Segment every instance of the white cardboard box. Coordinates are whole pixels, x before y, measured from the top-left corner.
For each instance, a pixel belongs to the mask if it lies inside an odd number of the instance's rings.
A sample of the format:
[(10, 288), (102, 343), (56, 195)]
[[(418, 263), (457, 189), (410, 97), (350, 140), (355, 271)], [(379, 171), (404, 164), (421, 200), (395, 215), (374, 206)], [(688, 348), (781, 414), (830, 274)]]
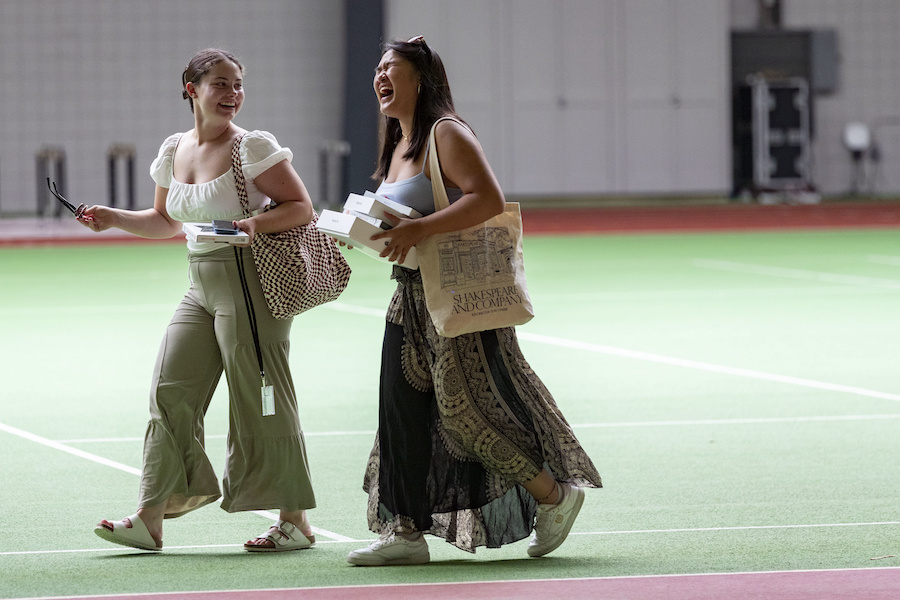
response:
[(381, 261), (391, 264), (399, 264), (404, 267), (412, 269), (419, 268), (415, 248), (411, 248), (403, 263), (392, 263), (385, 257), (379, 257), (380, 252), (388, 245), (387, 239), (371, 240), (371, 236), (384, 230), (352, 214), (338, 212), (325, 209), (320, 214), (317, 223), (317, 228), (324, 233), (336, 239)]
[(250, 244), (250, 236), (242, 230), (235, 234), (217, 234), (210, 223), (184, 223), (182, 228), (186, 235), (191, 241), (200, 242), (211, 242), (245, 246)]
[(418, 218), (422, 216), (419, 212), (412, 208), (390, 200), (382, 196), (378, 196), (368, 191), (366, 196), (359, 195), (353, 193), (349, 194), (344, 206), (344, 211), (354, 211), (365, 214), (390, 224), (390, 222), (385, 216), (387, 213), (395, 216), (409, 218)]
[(359, 218), (384, 230), (390, 229), (392, 226), (390, 223), (364, 213), (353, 210), (346, 209), (342, 212), (356, 216)]

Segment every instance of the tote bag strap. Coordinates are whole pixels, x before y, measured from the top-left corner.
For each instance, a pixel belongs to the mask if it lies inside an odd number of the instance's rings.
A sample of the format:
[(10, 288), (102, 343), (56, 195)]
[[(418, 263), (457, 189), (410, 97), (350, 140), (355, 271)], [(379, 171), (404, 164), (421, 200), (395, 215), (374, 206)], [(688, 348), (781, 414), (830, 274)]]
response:
[(252, 216), (249, 206), (249, 201), (246, 189), (245, 179), (243, 173), (240, 154), (240, 144), (245, 134), (241, 134), (235, 140), (232, 147), (232, 170), (235, 181), (236, 188), (241, 205), (242, 210), (244, 214), (244, 218), (248, 218)]
[(474, 134), (471, 129), (464, 123), (455, 118), (446, 116), (438, 119), (433, 125), (430, 132), (428, 161), (433, 193), (435, 211), (449, 207), (450, 202), (444, 184), (437, 150), (436, 139), (436, 127), (441, 121), (448, 120), (454, 121), (462, 125), (467, 129)]

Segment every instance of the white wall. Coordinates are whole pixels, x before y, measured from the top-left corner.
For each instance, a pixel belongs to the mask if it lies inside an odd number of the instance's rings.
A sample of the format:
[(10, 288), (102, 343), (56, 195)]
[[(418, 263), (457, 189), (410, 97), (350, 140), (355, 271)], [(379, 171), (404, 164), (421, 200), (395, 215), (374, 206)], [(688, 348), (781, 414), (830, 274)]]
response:
[[(68, 154), (69, 195), (77, 202), (105, 202), (107, 197), (106, 153), (112, 143), (136, 145), (138, 206), (151, 205), (153, 186), (147, 171), (162, 139), (170, 133), (191, 128), (192, 118), (179, 89), (182, 68), (197, 49), (217, 45), (233, 51), (246, 64), (248, 99), (237, 123), (249, 128), (270, 130), (295, 153), (294, 163), (315, 197), (319, 194), (318, 149), (322, 142), (338, 138), (341, 128), (344, 48), (344, 2), (337, 0), (0, 0), (0, 214), (29, 213), (36, 209), (35, 153), (45, 145), (61, 145)], [(534, 22), (532, 11), (558, 6), (560, 0), (387, 0), (388, 37), (423, 33), (445, 59), (459, 110), (473, 123), (503, 184), (527, 186), (536, 179), (535, 169), (514, 164), (521, 131), (511, 125), (508, 101), (518, 102), (517, 115), (533, 110), (553, 112), (518, 96), (515, 71), (508, 62), (493, 59), (518, 46), (531, 47), (535, 62), (543, 57), (558, 61), (577, 52), (597, 56), (595, 78), (587, 82), (575, 72), (568, 81), (590, 83), (594, 101), (568, 105), (594, 114), (618, 144), (629, 136), (616, 119), (621, 83), (642, 74), (624, 73), (628, 61), (610, 60), (609, 53), (621, 52), (626, 24), (621, 18), (599, 20), (623, 0), (567, 0), (567, 5), (586, 12), (579, 30), (558, 30), (562, 21), (553, 17), (526, 38), (511, 39), (516, 25), (507, 21), (508, 9), (523, 11), (518, 23)], [(826, 193), (841, 193), (849, 189), (852, 165), (839, 137), (846, 122), (860, 120), (874, 128), (881, 152), (880, 168), (873, 179), (876, 194), (900, 194), (900, 2), (896, 0), (783, 0), (784, 26), (796, 28), (836, 27), (841, 58), (837, 93), (817, 97), (813, 171), (816, 184)], [(596, 182), (599, 193), (638, 171), (625, 154), (606, 151), (580, 169), (580, 182)], [(755, 25), (757, 0), (720, 0), (729, 9), (724, 29)], [(719, 124), (725, 145), (730, 144), (727, 124)], [(548, 82), (545, 101), (552, 102), (554, 82)], [(657, 0), (678, 5), (696, 0)], [(720, 59), (728, 65), (727, 48)], [(552, 120), (541, 124), (552, 131)]]
[(269, 130), (295, 153), (294, 164), (315, 197), (318, 190), (317, 144), (336, 137), (340, 131), (344, 37), (343, 2), (310, 0), (1, 0), (0, 15), (0, 210), (5, 215), (36, 210), (35, 153), (45, 145), (63, 146), (68, 160), (68, 195), (73, 202), (105, 203), (107, 199), (107, 150), (112, 143), (136, 145), (136, 189), (139, 208), (152, 205), (153, 187), (148, 168), (165, 136), (194, 125), (187, 101), (182, 100), (180, 74), (197, 49), (220, 46), (234, 53), (245, 64), (246, 102), (236, 122), (245, 128)]
[(873, 130), (881, 152), (881, 163), (867, 162), (868, 182), (876, 194), (897, 195), (900, 191), (900, 2), (894, 0), (785, 0), (783, 12), (784, 26), (790, 28), (837, 28), (840, 55), (838, 91), (834, 94), (816, 96), (816, 137), (813, 144), (813, 175), (816, 182), (825, 192), (842, 193), (850, 189), (852, 174), (850, 155), (841, 142), (842, 130), (849, 121), (865, 122)]
[[(729, 69), (728, 30), (752, 28), (759, 23), (759, 0), (715, 0), (699, 17), (692, 14), (703, 2), (687, 0), (390, 0), (386, 37), (424, 34), (445, 60), (459, 111), (474, 124), (502, 184), (509, 191), (524, 195), (561, 171), (559, 147), (589, 147), (564, 122), (547, 119), (565, 68), (588, 53), (594, 55), (595, 72), (576, 71), (574, 80), (593, 84), (594, 131), (590, 134), (602, 144), (612, 140), (612, 148), (595, 146), (590, 163), (577, 166), (598, 195), (706, 191), (716, 187), (710, 169), (723, 171), (721, 181), (730, 183), (730, 121), (717, 108), (695, 120), (694, 132), (704, 125), (703, 137), (682, 140), (683, 144), (667, 142), (665, 132), (677, 129), (681, 111), (661, 112), (641, 130), (639, 119), (630, 119), (627, 105), (640, 81), (664, 95), (667, 82), (644, 67), (675, 61), (667, 67), (656, 68), (690, 90), (708, 86), (688, 81), (709, 72), (716, 79)], [(841, 131), (849, 121), (863, 121), (873, 129), (881, 154), (880, 163), (867, 162), (867, 185), (877, 195), (900, 195), (900, 0), (782, 0), (782, 26), (795, 29), (836, 28), (841, 61), (838, 67), (839, 88), (832, 94), (817, 96), (812, 157), (813, 183), (826, 194), (837, 195), (850, 190), (852, 173), (849, 153), (841, 145)], [(682, 32), (677, 45), (701, 60), (680, 61), (672, 54), (652, 50), (640, 56), (635, 48), (657, 43), (663, 35), (676, 35), (680, 27)], [(525, 156), (541, 139), (550, 148), (540, 168)], [(574, 28), (564, 14), (571, 8), (584, 17)], [(642, 34), (628, 23), (638, 16), (649, 23)], [(712, 147), (719, 150), (710, 160), (697, 150)], [(722, 103), (730, 104), (730, 88), (721, 87)], [(523, 126), (519, 115), (534, 114), (530, 126)], [(643, 104), (664, 111), (659, 100)], [(666, 11), (674, 12), (674, 18), (659, 20)], [(674, 156), (675, 164), (664, 164), (664, 156)], [(722, 28), (718, 35), (709, 33), (710, 26)], [(652, 144), (654, 132), (659, 132), (659, 145)], [(517, 59), (524, 51), (529, 57), (520, 63)], [(565, 131), (560, 142), (551, 137)], [(534, 79), (535, 70), (546, 74)]]
[(402, 39), (421, 33), (444, 60), (459, 113), (474, 126), (506, 195), (519, 198), (588, 197), (602, 195), (686, 194), (725, 195), (730, 187), (730, 146), (728, 66), (728, 6), (719, 0), (492, 0), (390, 0), (385, 37)]

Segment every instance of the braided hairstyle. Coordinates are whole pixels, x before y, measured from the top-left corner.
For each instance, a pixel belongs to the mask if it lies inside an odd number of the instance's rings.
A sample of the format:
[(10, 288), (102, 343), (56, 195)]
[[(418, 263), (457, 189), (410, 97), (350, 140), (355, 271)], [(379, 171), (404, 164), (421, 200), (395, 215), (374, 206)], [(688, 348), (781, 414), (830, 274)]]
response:
[(226, 60), (235, 64), (239, 69), (242, 75), (244, 74), (244, 68), (237, 58), (230, 53), (224, 50), (213, 48), (209, 48), (200, 51), (193, 57), (185, 68), (182, 75), (183, 98), (189, 101), (191, 112), (194, 113), (194, 107), (193, 100), (188, 93), (186, 89), (187, 83), (192, 83), (196, 85), (211, 69), (221, 62)]

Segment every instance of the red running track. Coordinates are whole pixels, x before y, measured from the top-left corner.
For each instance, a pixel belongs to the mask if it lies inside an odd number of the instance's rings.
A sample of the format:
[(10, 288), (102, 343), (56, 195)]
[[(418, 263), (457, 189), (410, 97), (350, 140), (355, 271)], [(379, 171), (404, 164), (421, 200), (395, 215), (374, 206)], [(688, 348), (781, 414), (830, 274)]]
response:
[(705, 205), (662, 207), (617, 207), (560, 209), (544, 208), (522, 208), (525, 234), (548, 234), (614, 232), (676, 232), (722, 230), (801, 229), (878, 227), (891, 228), (900, 227), (900, 203), (878, 202), (847, 202), (832, 204), (804, 205), (769, 205), (747, 204)]
[[(104, 600), (248, 600), (262, 598), (269, 600), (441, 600), (517, 600), (536, 598), (572, 600), (896, 600), (900, 597), (900, 567), (859, 569), (718, 574), (648, 576), (545, 580), (497, 581), (456, 583), (359, 586), (343, 586), (311, 588), (165, 593), (132, 595), (98, 596)], [(72, 597), (55, 600), (76, 600)]]
[[(900, 228), (900, 202), (849, 202), (812, 205), (779, 205), (733, 204), (680, 206), (565, 208), (523, 208), (523, 225), (526, 235), (559, 234), (683, 232), (797, 229), (882, 228)], [(113, 229), (97, 235), (78, 224), (51, 220), (37, 221), (28, 226), (19, 221), (0, 221), (0, 247), (31, 245), (117, 243), (145, 240)], [(169, 241), (183, 242), (182, 235)]]

